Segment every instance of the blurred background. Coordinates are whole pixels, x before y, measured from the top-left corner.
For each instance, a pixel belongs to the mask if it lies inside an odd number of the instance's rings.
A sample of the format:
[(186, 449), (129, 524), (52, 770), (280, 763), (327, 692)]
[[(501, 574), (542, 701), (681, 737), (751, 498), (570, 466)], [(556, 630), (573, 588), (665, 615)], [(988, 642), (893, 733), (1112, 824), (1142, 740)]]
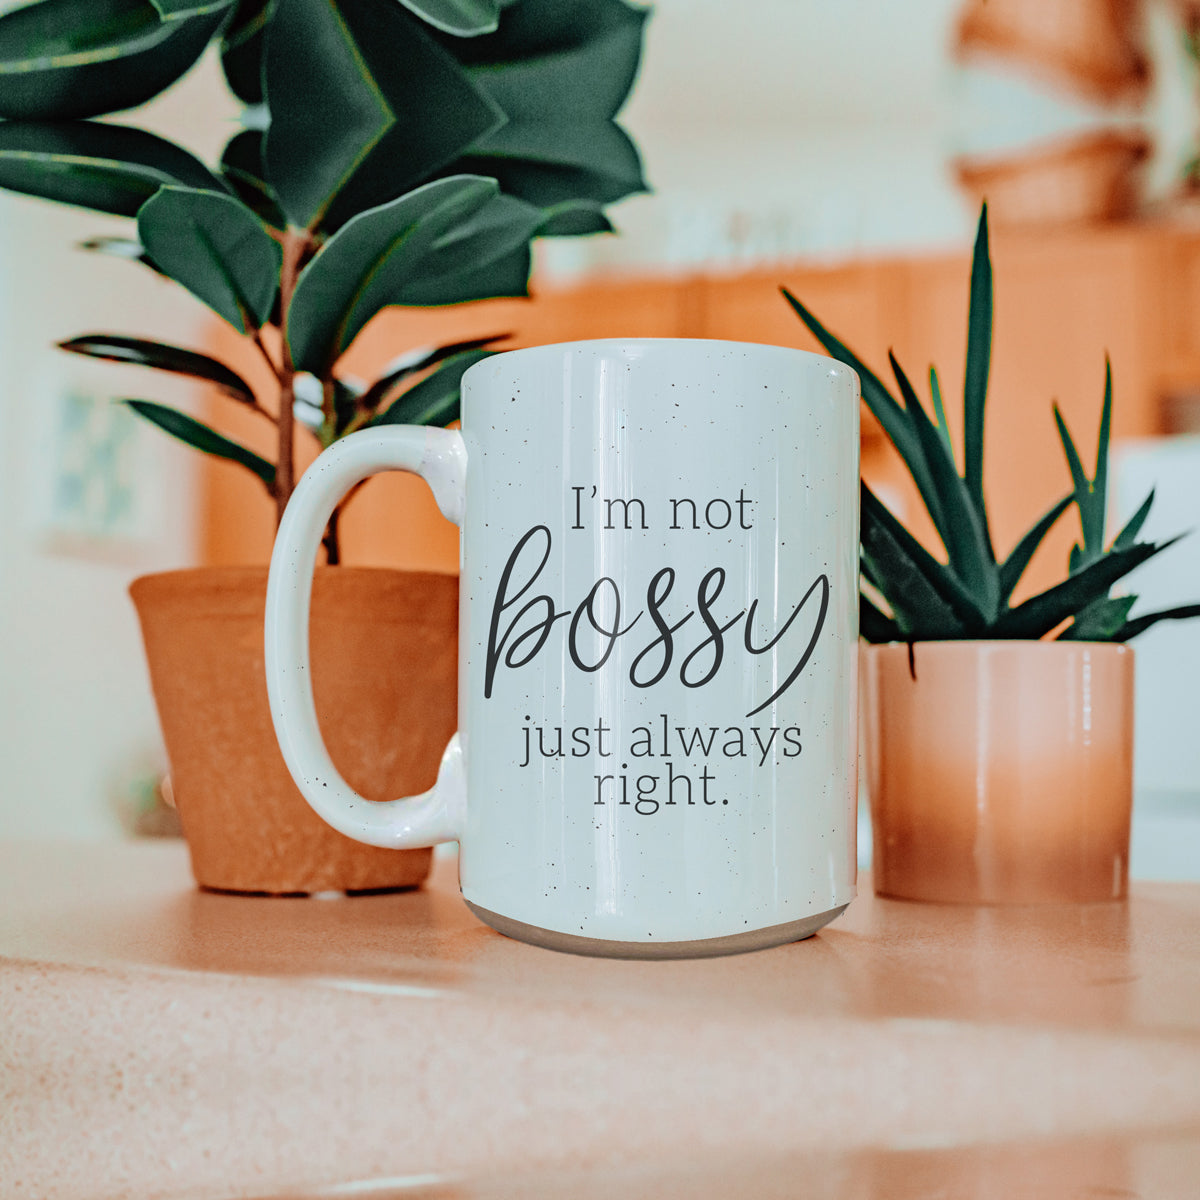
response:
[[(893, 347), (912, 375), (936, 363), (949, 398), (962, 386), (970, 239), (983, 196), (991, 204), (997, 304), (985, 479), (1001, 551), (1070, 485), (1049, 409), (1058, 400), (1087, 457), (1094, 454), (1107, 351), (1115, 378), (1113, 522), (1158, 488), (1147, 536), (1161, 538), (1200, 525), (1200, 6), (1171, 0), (657, 0), (639, 82), (621, 120), (641, 148), (653, 190), (614, 209), (619, 235), (541, 244), (531, 301), (490, 301), (453, 310), (384, 313), (353, 348), (363, 375), (412, 346), (509, 331), (515, 344), (620, 335), (720, 337), (814, 347), (777, 292), (784, 282), (875, 368)], [(190, 565), (268, 561), (274, 514), (258, 486), (227, 464), (204, 462), (109, 403), (114, 397), (148, 395), (145, 374), (55, 352), (56, 339), (101, 329), (215, 350), (253, 377), (259, 366), (174, 284), (73, 246), (94, 235), (129, 233), (125, 222), (0, 193), (0, 512), (0, 833), (105, 838), (156, 828), (164, 760), (127, 583), (140, 573)], [(1200, 627), (1166, 622), (1139, 639), (1135, 876), (1200, 879), (1200, 752), (1190, 686), (1200, 671)], [(391, 476), (371, 483), (345, 517), (344, 556), (351, 563), (455, 570), (457, 539), (419, 483)], [(237, 120), (211, 53), (176, 87), (130, 120), (162, 132), (214, 162)], [(1200, 598), (1200, 537), (1190, 537), (1132, 578), (1146, 609)], [(863, 471), (906, 521), (921, 522), (879, 428), (863, 419)], [(1061, 574), (1075, 532), (1073, 513), (1035, 558), (1026, 591)], [(153, 396), (203, 414), (220, 403), (189, 384), (154, 381)], [(258, 432), (222, 409), (222, 427), (252, 444)]]

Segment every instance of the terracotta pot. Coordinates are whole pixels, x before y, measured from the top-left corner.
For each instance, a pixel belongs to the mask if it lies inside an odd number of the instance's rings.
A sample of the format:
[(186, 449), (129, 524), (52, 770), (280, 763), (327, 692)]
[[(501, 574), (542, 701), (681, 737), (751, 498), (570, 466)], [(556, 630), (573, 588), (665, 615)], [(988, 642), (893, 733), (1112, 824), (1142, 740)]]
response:
[(881, 895), (918, 900), (989, 904), (1114, 900), (1126, 896), (1132, 791), (1133, 651), (1124, 646), (1096, 642), (917, 642), (910, 667), (907, 645), (865, 646), (862, 659), (867, 771), (872, 817), (875, 890)]
[(959, 58), (997, 57), (1068, 87), (1072, 91), (1107, 104), (1143, 98), (1150, 80), (1150, 66), (1143, 49), (1141, 0), (994, 0), (965, 0), (958, 18), (954, 45)]
[(1054, 141), (1006, 155), (959, 158), (954, 165), (960, 184), (978, 203), (987, 200), (990, 219), (995, 227), (1030, 227), (1111, 222), (1133, 217), (1141, 204), (1139, 171), (1150, 150), (1149, 140), (1141, 134), (1107, 130)]
[[(263, 638), (267, 569), (205, 568), (141, 577), (130, 588), (141, 622), (151, 679), (170, 764), (173, 790), (198, 884), (213, 889), (274, 894), (411, 887), (420, 883), (429, 871), (432, 853), (366, 847), (332, 830), (311, 810), (294, 786), (276, 743), (265, 686)], [(312, 673), (317, 710), (331, 756), (349, 783), (370, 800), (385, 800), (426, 790), (434, 784), (441, 755), (456, 726), (457, 578), (449, 575), (338, 567), (318, 568), (314, 582), (311, 625)]]

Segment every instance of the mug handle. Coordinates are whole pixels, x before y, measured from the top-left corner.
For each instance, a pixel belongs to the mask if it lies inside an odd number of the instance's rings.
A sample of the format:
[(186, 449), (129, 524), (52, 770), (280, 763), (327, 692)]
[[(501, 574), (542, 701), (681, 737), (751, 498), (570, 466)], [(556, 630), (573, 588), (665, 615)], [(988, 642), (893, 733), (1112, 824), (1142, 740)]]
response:
[(269, 573), (265, 628), (265, 665), (270, 706), (278, 743), (296, 785), (310, 806), (333, 828), (357, 841), (388, 848), (417, 848), (459, 839), (465, 807), (465, 777), (459, 736), (456, 732), (444, 752), (435, 786), (421, 795), (388, 801), (367, 801), (345, 782), (331, 760), (319, 730), (314, 704), (309, 657), (309, 615), (312, 577), (323, 532), (336, 505), (354, 485), (382, 470), (401, 470), (416, 473), (427, 481), (444, 516), (461, 525), (465, 496), (466, 447), (458, 431), (416, 426), (389, 426), (352, 433), (323, 452), (305, 472), (290, 499), (276, 537)]

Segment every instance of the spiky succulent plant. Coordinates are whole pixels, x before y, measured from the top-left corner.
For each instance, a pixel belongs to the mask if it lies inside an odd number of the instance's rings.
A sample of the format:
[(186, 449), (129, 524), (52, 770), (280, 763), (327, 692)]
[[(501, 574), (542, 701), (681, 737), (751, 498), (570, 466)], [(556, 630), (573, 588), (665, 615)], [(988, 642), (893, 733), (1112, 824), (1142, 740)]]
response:
[[(932, 417), (893, 353), (888, 356), (902, 402), (785, 287), (783, 295), (828, 353), (858, 371), (864, 400), (903, 459), (946, 551), (946, 562), (929, 552), (863, 482), (861, 486), (861, 559), (860, 632), (870, 642), (976, 639), (1067, 639), (1124, 642), (1159, 621), (1200, 615), (1200, 603), (1131, 617), (1137, 596), (1109, 594), (1116, 583), (1177, 539), (1159, 543), (1137, 540), (1153, 502), (1153, 491), (1111, 543), (1104, 546), (1108, 456), (1112, 401), (1111, 367), (1107, 365), (1095, 474), (1090, 480), (1057, 405), (1054, 414), (1073, 480), (1073, 490), (1053, 504), (1002, 560), (996, 559), (983, 490), (984, 415), (991, 356), (993, 293), (986, 204), (979, 221), (972, 262), (963, 408), (963, 470), (960, 475), (948, 428), (936, 369), (929, 370)], [(1079, 512), (1082, 536), (1071, 552), (1065, 580), (1015, 606), (1011, 602), (1014, 590), (1045, 535), (1073, 504)]]

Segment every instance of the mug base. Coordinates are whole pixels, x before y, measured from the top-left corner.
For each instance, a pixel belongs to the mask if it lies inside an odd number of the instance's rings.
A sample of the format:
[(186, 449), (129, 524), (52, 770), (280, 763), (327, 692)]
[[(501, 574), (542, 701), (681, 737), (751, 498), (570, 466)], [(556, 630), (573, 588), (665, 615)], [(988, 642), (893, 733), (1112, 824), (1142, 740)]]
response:
[(467, 900), (467, 904), (476, 917), (501, 934), (540, 947), (577, 955), (626, 959), (680, 959), (725, 956), (754, 951), (809, 938), (844, 912), (847, 904), (795, 921), (737, 934), (711, 938), (665, 942), (641, 942), (608, 940), (568, 934), (528, 924), (494, 913)]

